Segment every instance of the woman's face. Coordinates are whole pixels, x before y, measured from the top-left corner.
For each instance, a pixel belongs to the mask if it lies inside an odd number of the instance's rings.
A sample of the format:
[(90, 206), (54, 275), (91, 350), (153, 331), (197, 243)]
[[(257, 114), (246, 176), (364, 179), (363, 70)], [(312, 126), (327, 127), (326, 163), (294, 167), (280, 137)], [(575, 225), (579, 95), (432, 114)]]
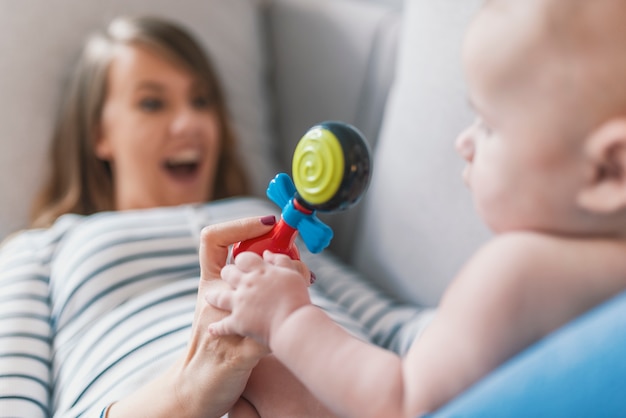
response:
[(206, 90), (191, 73), (176, 65), (146, 47), (135, 45), (124, 45), (117, 48), (107, 75), (107, 90), (95, 146), (97, 158), (110, 162), (116, 210), (123, 210), (176, 205), (209, 201), (212, 197), (220, 148), (221, 134), (211, 92)]

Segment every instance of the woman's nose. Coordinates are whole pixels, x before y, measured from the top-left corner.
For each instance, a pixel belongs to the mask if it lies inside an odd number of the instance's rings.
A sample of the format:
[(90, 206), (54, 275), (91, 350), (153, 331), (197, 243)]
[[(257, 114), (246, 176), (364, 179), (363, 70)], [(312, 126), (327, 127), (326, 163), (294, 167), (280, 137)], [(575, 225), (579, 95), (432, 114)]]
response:
[(194, 110), (189, 108), (184, 107), (177, 110), (175, 114), (171, 123), (171, 131), (174, 136), (185, 136), (194, 135), (198, 131), (199, 127), (199, 115)]
[(464, 130), (457, 138), (455, 146), (457, 151), (462, 158), (470, 163), (473, 160), (475, 152), (474, 129), (473, 125)]

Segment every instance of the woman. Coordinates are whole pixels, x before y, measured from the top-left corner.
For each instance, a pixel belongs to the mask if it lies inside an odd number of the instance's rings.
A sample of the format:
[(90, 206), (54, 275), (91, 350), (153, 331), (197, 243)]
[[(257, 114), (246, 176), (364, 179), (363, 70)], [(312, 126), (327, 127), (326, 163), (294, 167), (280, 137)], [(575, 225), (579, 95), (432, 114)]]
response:
[[(229, 122), (223, 92), (212, 66), (198, 44), (182, 29), (161, 20), (145, 18), (120, 18), (111, 23), (106, 33), (95, 35), (88, 40), (70, 81), (53, 136), (52, 165), (51, 175), (34, 206), (32, 227), (48, 227), (61, 215), (68, 213), (87, 215), (100, 211), (132, 209), (200, 202), (243, 194), (247, 192), (245, 177), (235, 150), (234, 134)], [(118, 143), (129, 148), (117, 150), (123, 157), (119, 159), (111, 153)], [(134, 91), (125, 91), (124, 77), (134, 77), (127, 83)], [(182, 139), (167, 142), (170, 136)], [(194, 119), (187, 122), (184, 118), (193, 115)], [(126, 190), (139, 186), (144, 190)]]
[[(198, 290), (198, 232), (203, 224), (266, 211), (248, 201), (227, 201), (211, 206), (192, 205), (246, 193), (246, 184), (236, 150), (223, 95), (215, 73), (199, 46), (184, 30), (168, 22), (153, 18), (119, 18), (112, 22), (105, 33), (89, 38), (69, 86), (54, 134), (51, 173), (33, 208), (33, 229), (17, 235), (3, 246), (0, 256), (0, 326), (4, 333), (0, 337), (0, 408), (14, 416), (133, 416), (220, 417), (232, 408), (235, 416), (325, 416), (330, 415), (285, 369), (253, 341), (245, 338), (212, 338), (206, 331), (209, 324), (224, 314), (196, 301)], [(225, 263), (228, 244), (268, 232), (274, 217), (257, 218), (229, 229), (213, 228), (203, 235), (203, 264), (200, 290), (220, 285), (219, 270)], [(250, 380), (245, 398), (239, 398)]]

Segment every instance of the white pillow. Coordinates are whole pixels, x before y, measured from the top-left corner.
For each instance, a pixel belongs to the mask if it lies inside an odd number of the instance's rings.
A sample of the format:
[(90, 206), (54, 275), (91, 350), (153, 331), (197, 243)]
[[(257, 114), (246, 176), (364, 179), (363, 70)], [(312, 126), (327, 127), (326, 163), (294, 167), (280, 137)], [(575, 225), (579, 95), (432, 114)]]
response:
[(36, 0), (0, 1), (0, 93), (0, 239), (9, 232), (26, 226), (32, 198), (39, 187), (44, 174), (49, 142), (56, 109), (65, 80), (87, 35), (96, 28), (102, 28), (113, 18), (121, 14), (139, 15), (147, 14), (167, 17), (183, 24), (204, 44), (220, 74), (243, 150), (243, 156), (256, 194), (263, 194), (268, 182), (276, 174), (269, 124), (269, 110), (266, 77), (266, 57), (262, 24), (260, 0), (107, 0), (56, 0), (52, 2)]
[(461, 180), (463, 162), (454, 149), (455, 136), (474, 118), (467, 105), (461, 65), (462, 38), (469, 22), (482, 0), (406, 0), (396, 75), (388, 101), (376, 153), (371, 187), (365, 197), (366, 210), (362, 233), (357, 242), (355, 261), (361, 271), (365, 272), (381, 287), (401, 300), (428, 305), (436, 305), (444, 288), (475, 248), (488, 236), (488, 232), (476, 215), (470, 197)]

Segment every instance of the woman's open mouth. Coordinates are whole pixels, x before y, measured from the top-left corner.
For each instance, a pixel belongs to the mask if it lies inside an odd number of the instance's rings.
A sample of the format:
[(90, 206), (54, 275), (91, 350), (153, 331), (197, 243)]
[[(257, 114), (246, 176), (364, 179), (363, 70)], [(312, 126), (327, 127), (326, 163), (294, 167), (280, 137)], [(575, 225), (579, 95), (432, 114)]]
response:
[(192, 149), (186, 149), (168, 158), (163, 164), (163, 166), (168, 174), (174, 179), (178, 181), (187, 181), (195, 179), (197, 174), (198, 174), (201, 160), (201, 154), (198, 150)]

